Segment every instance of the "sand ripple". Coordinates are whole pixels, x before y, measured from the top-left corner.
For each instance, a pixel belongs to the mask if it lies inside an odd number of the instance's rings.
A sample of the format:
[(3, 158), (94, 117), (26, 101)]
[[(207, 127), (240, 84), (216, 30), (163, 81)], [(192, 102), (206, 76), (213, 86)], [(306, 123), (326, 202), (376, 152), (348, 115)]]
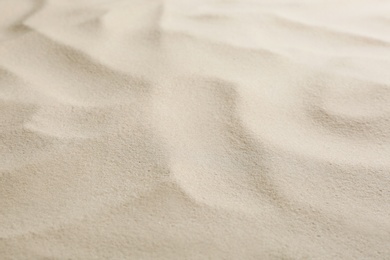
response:
[(315, 259), (386, 259), (390, 254), (390, 71), (389, 3), (381, 0), (344, 1), (186, 0), (72, 0), (2, 0), (0, 10), (8, 10), (0, 19), (0, 254), (2, 259)]

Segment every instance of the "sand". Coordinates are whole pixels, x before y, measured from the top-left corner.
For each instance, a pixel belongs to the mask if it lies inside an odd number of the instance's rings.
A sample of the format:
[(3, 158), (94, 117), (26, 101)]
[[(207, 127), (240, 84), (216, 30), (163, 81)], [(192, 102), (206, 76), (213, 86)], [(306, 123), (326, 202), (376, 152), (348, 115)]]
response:
[(390, 259), (390, 2), (385, 0), (74, 0), (0, 0), (0, 259)]

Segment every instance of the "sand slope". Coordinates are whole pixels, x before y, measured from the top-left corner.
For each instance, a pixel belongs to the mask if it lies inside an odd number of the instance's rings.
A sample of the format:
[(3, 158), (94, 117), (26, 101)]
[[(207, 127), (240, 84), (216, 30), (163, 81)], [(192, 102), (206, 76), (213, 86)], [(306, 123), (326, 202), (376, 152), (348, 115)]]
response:
[(0, 0), (0, 259), (390, 259), (390, 2), (385, 0), (125, 0)]

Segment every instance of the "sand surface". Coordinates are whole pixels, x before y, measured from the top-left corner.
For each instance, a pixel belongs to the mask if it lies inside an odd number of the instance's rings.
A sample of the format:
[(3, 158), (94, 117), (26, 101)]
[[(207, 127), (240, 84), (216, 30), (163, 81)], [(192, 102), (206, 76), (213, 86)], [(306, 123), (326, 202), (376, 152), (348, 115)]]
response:
[(0, 259), (299, 259), (390, 259), (390, 0), (0, 0)]

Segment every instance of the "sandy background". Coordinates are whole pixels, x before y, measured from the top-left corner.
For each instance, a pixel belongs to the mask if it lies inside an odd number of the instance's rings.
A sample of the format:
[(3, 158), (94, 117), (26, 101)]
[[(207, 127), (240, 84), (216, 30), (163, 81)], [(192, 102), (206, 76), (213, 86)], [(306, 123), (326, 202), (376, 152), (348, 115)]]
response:
[(390, 259), (390, 0), (155, 0), (0, 0), (0, 259)]

